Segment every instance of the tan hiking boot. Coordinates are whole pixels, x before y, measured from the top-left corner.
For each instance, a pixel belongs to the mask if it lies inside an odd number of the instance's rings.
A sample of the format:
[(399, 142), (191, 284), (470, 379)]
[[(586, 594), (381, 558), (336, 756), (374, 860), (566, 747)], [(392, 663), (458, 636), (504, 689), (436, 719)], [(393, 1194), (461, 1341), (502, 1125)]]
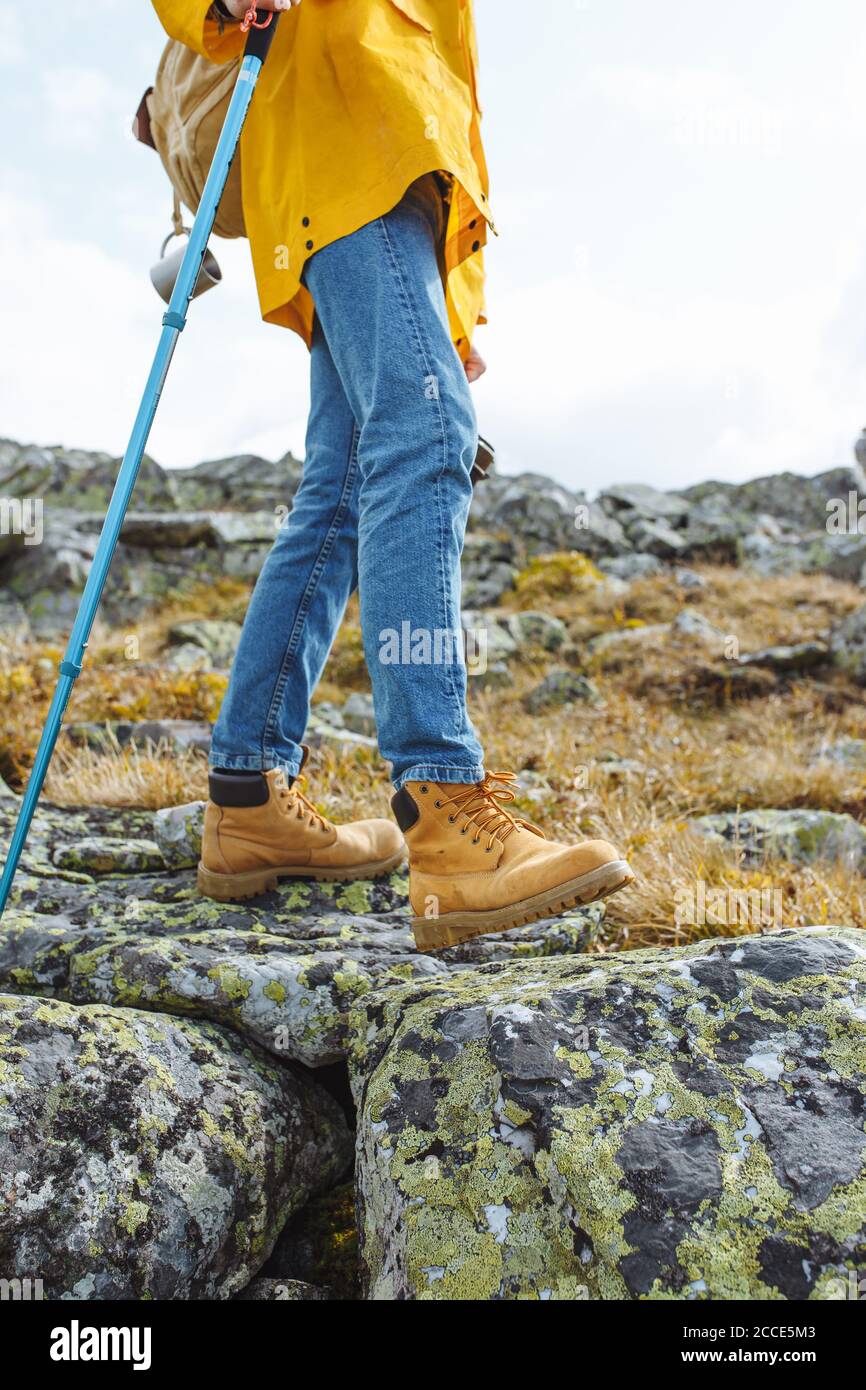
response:
[(281, 877), (300, 877), (343, 881), (381, 877), (396, 868), (405, 859), (406, 847), (401, 833), (389, 819), (370, 819), (337, 826), (318, 813), (299, 788), (297, 778), (290, 788), (281, 769), (239, 776), (216, 772), (210, 773), (210, 798), (205, 811), (202, 853), (196, 877), (200, 893), (220, 901), (246, 899), (275, 888)]
[(548, 841), (541, 829), (505, 810), (502, 803), (514, 799), (516, 777), (511, 773), (493, 772), (478, 784), (405, 783), (391, 804), (409, 849), (412, 926), (419, 951), (430, 951), (453, 945), (482, 934), (507, 930), (601, 898), (633, 882), (634, 876), (628, 864), (605, 840), (589, 840), (571, 846)]

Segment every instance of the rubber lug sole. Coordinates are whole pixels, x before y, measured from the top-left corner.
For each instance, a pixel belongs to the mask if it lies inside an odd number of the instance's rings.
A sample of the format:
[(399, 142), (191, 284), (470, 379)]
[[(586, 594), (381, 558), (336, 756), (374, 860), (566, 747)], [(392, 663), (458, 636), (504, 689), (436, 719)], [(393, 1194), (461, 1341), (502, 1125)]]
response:
[(425, 953), (456, 945), (481, 935), (502, 932), (563, 913), (570, 908), (600, 900), (625, 887), (634, 881), (635, 876), (625, 859), (606, 863), (577, 878), (505, 908), (475, 912), (458, 912), (445, 914), (435, 919), (412, 917), (412, 928), (418, 950)]
[(227, 902), (247, 900), (277, 889), (279, 879), (298, 878), (343, 882), (378, 879), (391, 873), (405, 861), (406, 853), (405, 849), (387, 860), (350, 867), (327, 867), (303, 865), (280, 866), (234, 874), (222, 874), (209, 870), (200, 861), (197, 870), (197, 885), (201, 894), (216, 901)]

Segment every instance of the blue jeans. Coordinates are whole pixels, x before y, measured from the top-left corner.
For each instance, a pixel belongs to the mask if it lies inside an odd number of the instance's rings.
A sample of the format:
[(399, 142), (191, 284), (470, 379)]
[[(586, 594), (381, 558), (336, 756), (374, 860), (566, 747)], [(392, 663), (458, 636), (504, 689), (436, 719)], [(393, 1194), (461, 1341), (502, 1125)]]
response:
[(476, 418), (462, 364), (451, 341), (440, 272), (442, 204), (433, 176), (426, 176), (391, 212), (311, 256), (303, 276), (317, 308), (311, 359), (311, 403), (303, 476), (291, 511), (262, 567), (249, 607), (226, 694), (214, 732), (210, 763), (224, 768), (299, 771), (312, 693), (318, 683), (350, 595), (358, 587), (365, 660), (371, 677), (380, 752), (391, 764), (396, 787), (410, 780), (467, 783), (483, 779), (482, 750), (466, 711), (466, 671), (460, 635), (460, 559), (472, 490), (470, 475), (477, 444)]

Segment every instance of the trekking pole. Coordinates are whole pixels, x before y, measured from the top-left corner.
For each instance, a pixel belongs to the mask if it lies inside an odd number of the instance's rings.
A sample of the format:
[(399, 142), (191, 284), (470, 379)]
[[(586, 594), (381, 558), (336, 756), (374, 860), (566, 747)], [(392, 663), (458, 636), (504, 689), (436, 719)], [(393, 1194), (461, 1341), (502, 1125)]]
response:
[(59, 672), (59, 676), (23, 798), (0, 883), (0, 916), (5, 908), (75, 679), (80, 674), (85, 650), (179, 334), (185, 326), (187, 314), (230, 167), (260, 71), (268, 53), (279, 17), (276, 12), (264, 12), (262, 22), (252, 4), (240, 28), (249, 34), (239, 72), (167, 311), (162, 318), (163, 328), (127, 448), (119, 470), (79, 608)]

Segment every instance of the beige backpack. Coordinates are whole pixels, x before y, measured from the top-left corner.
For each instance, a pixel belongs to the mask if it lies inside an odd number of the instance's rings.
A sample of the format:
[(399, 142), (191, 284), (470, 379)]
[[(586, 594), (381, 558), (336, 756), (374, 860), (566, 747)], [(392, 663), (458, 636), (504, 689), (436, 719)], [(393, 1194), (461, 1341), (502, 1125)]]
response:
[[(224, 64), (211, 63), (179, 42), (170, 40), (163, 52), (153, 86), (144, 95), (133, 126), (137, 138), (157, 149), (177, 198), (192, 212), (196, 213), (240, 65), (240, 59)], [(240, 150), (233, 159), (214, 225), (216, 234), (229, 239), (246, 236), (242, 204)]]

